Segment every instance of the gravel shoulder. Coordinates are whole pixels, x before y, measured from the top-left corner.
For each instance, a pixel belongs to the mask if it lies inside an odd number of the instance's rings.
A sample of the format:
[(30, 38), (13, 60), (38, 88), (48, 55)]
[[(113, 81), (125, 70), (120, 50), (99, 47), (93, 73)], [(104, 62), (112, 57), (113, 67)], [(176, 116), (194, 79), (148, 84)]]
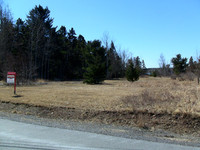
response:
[(195, 137), (191, 135), (182, 135), (162, 130), (156, 130), (152, 131), (144, 129), (133, 127), (124, 126), (110, 125), (101, 123), (97, 123), (85, 121), (66, 120), (58, 119), (43, 118), (31, 115), (17, 114), (15, 114), (7, 112), (0, 111), (0, 118), (5, 119), (11, 120), (19, 122), (24, 122), (26, 123), (39, 125), (52, 127), (66, 129), (81, 131), (94, 133), (108, 135), (127, 138), (144, 140), (156, 142), (160, 142), (183, 145), (200, 147), (200, 139), (199, 137)]

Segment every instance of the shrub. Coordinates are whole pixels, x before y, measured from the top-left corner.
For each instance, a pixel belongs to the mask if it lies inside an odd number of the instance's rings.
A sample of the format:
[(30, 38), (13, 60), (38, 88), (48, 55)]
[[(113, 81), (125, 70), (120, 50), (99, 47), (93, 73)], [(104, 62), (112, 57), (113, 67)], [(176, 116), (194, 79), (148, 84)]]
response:
[(194, 81), (195, 77), (196, 77), (194, 73), (190, 72), (186, 72), (188, 73), (182, 73), (178, 76), (178, 80), (181, 81)]
[(176, 80), (177, 76), (176, 78), (176, 75), (172, 74), (174, 75), (171, 75), (171, 79), (174, 80)]
[(157, 77), (157, 72), (155, 71), (153, 71), (152, 74), (153, 77)]
[(124, 103), (129, 105), (132, 106), (133, 110), (141, 110), (139, 109), (145, 110), (143, 109), (157, 110), (157, 108), (164, 108), (168, 105), (176, 105), (177, 102), (180, 101), (180, 97), (174, 95), (169, 91), (165, 89), (161, 89), (157, 91), (151, 90), (145, 90), (139, 95), (132, 95), (124, 97), (122, 100)]

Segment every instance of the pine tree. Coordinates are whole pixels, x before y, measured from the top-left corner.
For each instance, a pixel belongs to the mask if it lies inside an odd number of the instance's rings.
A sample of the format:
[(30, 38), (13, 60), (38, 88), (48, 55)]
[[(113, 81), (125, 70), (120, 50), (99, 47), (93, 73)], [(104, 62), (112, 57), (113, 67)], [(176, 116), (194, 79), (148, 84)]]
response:
[(9, 10), (7, 11), (6, 9), (2, 10), (3, 9), (0, 5), (0, 18), (1, 22), (0, 27), (0, 78), (4, 77), (5, 78), (8, 71), (9, 70), (15, 70), (15, 60), (13, 56), (14, 37), (14, 31), (13, 22), (11, 18)]
[(122, 67), (122, 59), (117, 52), (113, 41), (111, 41), (111, 45), (107, 52), (107, 78), (109, 79), (122, 77), (123, 73), (122, 72), (123, 65)]
[(129, 59), (128, 62), (126, 72), (126, 76), (127, 80), (132, 82), (135, 81), (139, 80), (139, 70), (135, 67), (134, 66), (133, 60), (131, 59)]
[(49, 60), (51, 52), (50, 51), (51, 49), (50, 44), (51, 46), (50, 40), (51, 42), (51, 33), (53, 24), (53, 20), (54, 19), (50, 18), (50, 10), (47, 8), (49, 7), (43, 8), (40, 4), (39, 6), (35, 6), (35, 8), (30, 11), (28, 16), (27, 17), (27, 25), (29, 29), (29, 52), (30, 54), (29, 63), (32, 68), (31, 68), (30, 79), (33, 78), (32, 75), (35, 70), (33, 68), (37, 68), (37, 77), (47, 79), (48, 75), (49, 65)]
[(141, 63), (140, 59), (138, 55), (135, 59), (134, 57), (134, 64), (135, 68), (139, 74), (139, 76), (142, 72), (142, 61)]
[(173, 59), (171, 60), (173, 64), (173, 69), (174, 71), (178, 76), (181, 72), (182, 73), (186, 72), (186, 69), (188, 65), (187, 62), (187, 58), (183, 58), (182, 59), (181, 54), (177, 54), (175, 58), (171, 58)]
[(96, 40), (92, 42), (88, 42), (87, 47), (85, 54), (85, 63), (86, 65), (84, 75), (83, 74), (84, 79), (84, 83), (93, 84), (98, 84), (105, 80), (106, 70), (106, 63), (105, 50), (106, 49), (101, 46), (101, 42), (97, 40)]
[(194, 73), (196, 68), (195, 65), (194, 60), (193, 62), (193, 57), (191, 56), (189, 60), (189, 66), (188, 67), (189, 71), (193, 72)]

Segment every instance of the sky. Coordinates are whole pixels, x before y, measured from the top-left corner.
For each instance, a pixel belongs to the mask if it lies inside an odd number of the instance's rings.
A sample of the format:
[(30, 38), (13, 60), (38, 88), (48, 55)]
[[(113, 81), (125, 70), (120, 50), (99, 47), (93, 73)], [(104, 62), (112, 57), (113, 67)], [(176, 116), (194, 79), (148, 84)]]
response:
[(104, 34), (108, 35), (109, 40), (113, 40), (116, 46), (117, 50), (126, 50), (127, 54), (134, 57), (138, 56), (145, 61), (146, 67), (150, 68), (159, 67), (159, 59), (161, 54), (165, 57), (166, 63), (171, 63), (171, 59), (180, 53), (184, 57), (190, 58), (192, 55), (195, 60), (199, 54), (200, 56), (200, 0), (4, 0), (4, 6), (8, 6), (11, 12), (14, 22), (19, 18), (25, 20), (30, 10), (39, 4), (44, 7), (48, 7), (50, 11), (50, 17), (54, 19), (53, 27), (57, 26), (58, 28), (63, 25), (69, 30), (72, 26), (75, 30), (77, 35), (82, 34), (88, 42), (96, 39), (103, 40)]

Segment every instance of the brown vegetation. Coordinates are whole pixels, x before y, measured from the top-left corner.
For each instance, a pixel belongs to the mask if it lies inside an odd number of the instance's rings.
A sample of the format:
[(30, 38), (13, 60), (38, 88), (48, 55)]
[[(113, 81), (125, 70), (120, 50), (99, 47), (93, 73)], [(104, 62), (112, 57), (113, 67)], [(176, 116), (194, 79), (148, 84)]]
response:
[(72, 82), (48, 82), (48, 84), (31, 86), (23, 86), (17, 87), (17, 96), (13, 95), (13, 86), (0, 86), (0, 110), (5, 111), (35, 115), (42, 117), (69, 119), (75, 119), (107, 123), (111, 123), (123, 125), (138, 126), (146, 129), (161, 128), (181, 133), (185, 132), (190, 133), (198, 133), (200, 122), (200, 116), (199, 87), (196, 81), (183, 81), (173, 80), (169, 78), (142, 78), (138, 81), (134, 83), (123, 80), (107, 80), (101, 85), (88, 85), (78, 81)]

